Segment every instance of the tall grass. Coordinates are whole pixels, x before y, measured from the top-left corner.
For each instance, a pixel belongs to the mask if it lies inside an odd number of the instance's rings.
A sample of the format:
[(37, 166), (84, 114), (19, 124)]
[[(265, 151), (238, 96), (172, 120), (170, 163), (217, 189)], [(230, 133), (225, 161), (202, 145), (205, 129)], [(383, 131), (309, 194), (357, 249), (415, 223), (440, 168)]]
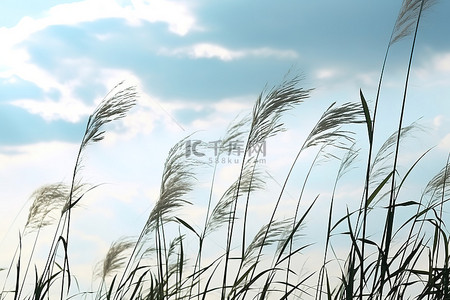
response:
[[(450, 157), (424, 187), (422, 194), (406, 199), (402, 197), (409, 178), (431, 149), (416, 158), (403, 175), (398, 169), (404, 139), (421, 127), (415, 123), (405, 126), (408, 86), (421, 16), (435, 1), (405, 0), (393, 29), (383, 62), (373, 108), (369, 104), (362, 90), (358, 101), (341, 104), (333, 103), (323, 113), (299, 147), (284, 178), (275, 178), (258, 163), (260, 151), (250, 151), (286, 129), (281, 119), (285, 112), (300, 105), (311, 97), (313, 89), (301, 87), (302, 77), (289, 74), (276, 86), (260, 94), (250, 114), (232, 122), (218, 146), (217, 159), (211, 165), (195, 155), (187, 155), (190, 136), (180, 141), (170, 150), (162, 173), (159, 196), (138, 237), (123, 237), (112, 243), (104, 259), (97, 264), (93, 285), (98, 287), (72, 295), (73, 275), (70, 270), (69, 257), (71, 212), (89, 191), (97, 186), (84, 183), (81, 176), (82, 160), (87, 145), (101, 141), (107, 123), (124, 117), (135, 103), (136, 93), (133, 88), (124, 88), (119, 83), (90, 116), (76, 159), (71, 182), (52, 184), (39, 188), (32, 196), (33, 200), (23, 234), (35, 234), (30, 258), (25, 261), (22, 255), (23, 243), (20, 235), (18, 246), (7, 272), (0, 299), (51, 299), (57, 293), (61, 299), (76, 297), (99, 299), (387, 299), (450, 299), (449, 282), (449, 234), (444, 214), (450, 193)], [(412, 39), (397, 127), (389, 138), (376, 149), (378, 111), (385, 67), (390, 49), (397, 42), (412, 35)], [(302, 270), (303, 256), (311, 245), (300, 238), (318, 201), (326, 201), (319, 195), (313, 196), (307, 192), (314, 170), (330, 160), (341, 161), (334, 173), (329, 167), (326, 176), (335, 176), (324, 224), (324, 236), (315, 236), (315, 241), (324, 243), (320, 261), (315, 270)], [(336, 202), (341, 181), (357, 164), (362, 149), (367, 149), (364, 177), (354, 185), (363, 184), (361, 198), (352, 200), (356, 209), (346, 208), (343, 215)], [(239, 172), (220, 197), (216, 197), (218, 188), (216, 177), (219, 158), (227, 156), (226, 145), (235, 140), (244, 141)], [(193, 222), (178, 214), (179, 210), (192, 205), (188, 197), (196, 188), (197, 171), (212, 168), (210, 186), (204, 195), (207, 200), (203, 223)], [(40, 230), (48, 226), (56, 227), (44, 268), (29, 275)], [(287, 186), (307, 150), (315, 153), (295, 196), (295, 203), (286, 202)], [(250, 219), (252, 204), (263, 195), (273, 197), (272, 211), (256, 230)], [(363, 125), (367, 133), (367, 140), (357, 139), (354, 133)], [(269, 179), (280, 183), (278, 191), (268, 190), (266, 185)], [(349, 249), (343, 254), (334, 246), (347, 240)], [(220, 247), (213, 257), (207, 247), (212, 241)], [(34, 291), (24, 291), (24, 283), (34, 280)], [(291, 215), (287, 216), (279, 211), (288, 205)]]

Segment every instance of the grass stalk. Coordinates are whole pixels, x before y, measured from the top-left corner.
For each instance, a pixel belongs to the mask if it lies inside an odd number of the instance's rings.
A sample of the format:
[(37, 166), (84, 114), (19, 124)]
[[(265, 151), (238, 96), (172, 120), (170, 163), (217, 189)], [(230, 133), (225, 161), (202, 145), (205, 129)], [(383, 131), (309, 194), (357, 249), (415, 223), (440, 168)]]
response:
[(390, 244), (391, 244), (395, 210), (396, 197), (395, 190), (396, 190), (395, 177), (397, 170), (397, 165), (399, 156), (400, 140), (401, 133), (405, 111), (406, 101), (410, 74), (416, 41), (419, 25), (424, 3), (424, 0), (421, 1), (421, 2), (414, 33), (410, 54), (404, 88), (404, 89), (397, 135), (397, 139), (393, 164), (393, 169), (391, 181), (391, 187), (388, 212), (387, 213), (385, 231), (382, 248), (384, 252), (382, 260), (380, 279), (381, 280), (380, 287), (380, 297), (382, 297), (386, 274), (388, 265), (387, 260), (389, 256)]

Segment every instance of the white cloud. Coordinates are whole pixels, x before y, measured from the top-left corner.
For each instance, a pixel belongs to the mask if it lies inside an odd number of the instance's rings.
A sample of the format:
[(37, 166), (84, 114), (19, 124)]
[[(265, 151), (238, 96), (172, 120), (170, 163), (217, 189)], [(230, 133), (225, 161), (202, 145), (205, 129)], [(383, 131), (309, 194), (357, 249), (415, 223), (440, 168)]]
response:
[(73, 25), (84, 22), (89, 22), (105, 18), (120, 17), (131, 17), (132, 10), (128, 7), (124, 8), (114, 1), (102, 0), (86, 0), (82, 1), (57, 5), (48, 10), (44, 18), (35, 20), (35, 24), (38, 24), (44, 27), (56, 24)]
[(161, 117), (161, 115), (159, 115), (152, 110), (146, 108), (138, 107), (135, 111), (131, 111), (122, 121), (121, 126), (123, 130), (118, 132), (113, 131), (109, 131), (104, 140), (103, 143), (107, 145), (113, 145), (119, 141), (129, 140), (140, 134), (145, 135), (149, 135), (155, 129), (156, 123)]
[[(11, 101), (12, 104), (22, 108), (33, 114), (37, 114), (47, 121), (59, 120), (60, 119), (74, 123), (80, 121), (82, 117), (89, 115), (95, 109), (94, 105), (87, 105), (80, 100), (76, 95), (75, 91), (77, 87), (82, 86), (87, 79), (109, 89), (110, 89), (120, 82), (124, 80), (130, 85), (141, 85), (139, 79), (132, 73), (126, 70), (102, 68), (97, 70), (95, 64), (86, 59), (61, 62), (68, 66), (73, 65), (79, 65), (79, 68), (75, 71), (79, 73), (76, 79), (62, 83), (57, 82), (57, 79), (52, 77), (42, 70), (30, 64), (26, 72), (31, 74), (35, 74), (34, 78), (28, 77), (29, 81), (36, 83), (40, 87), (46, 87), (45, 90), (50, 91), (52, 87), (60, 93), (60, 100), (56, 101), (48, 98), (42, 100), (26, 99), (22, 99)], [(101, 101), (104, 95), (102, 95), (95, 100), (97, 104)]]
[(443, 53), (435, 56), (433, 59), (434, 64), (433, 64), (435, 69), (443, 72), (450, 73), (450, 53)]
[[(242, 57), (245, 54), (241, 51), (233, 51), (217, 45), (204, 43), (205, 44), (198, 44), (188, 48), (184, 51), (186, 51), (188, 55), (194, 58), (217, 58), (221, 60), (228, 61)], [(181, 49), (180, 52), (183, 52)]]
[(71, 99), (59, 101), (55, 101), (48, 99), (41, 101), (29, 99), (23, 99), (12, 102), (12, 104), (22, 108), (33, 114), (37, 114), (41, 116), (45, 121), (51, 121), (61, 119), (74, 123), (80, 121), (81, 117), (90, 113), (94, 108), (87, 106), (81, 102), (74, 99)]
[(163, 0), (132, 0), (135, 16), (141, 19), (151, 22), (166, 22), (169, 26), (169, 30), (179, 35), (187, 35), (195, 26), (195, 18), (191, 13), (188, 6), (179, 2)]
[[(206, 130), (207, 133), (218, 134), (223, 134), (229, 124), (236, 116), (250, 112), (253, 103), (252, 101), (254, 97), (237, 97), (235, 98), (226, 98), (208, 103), (198, 104), (195, 108), (202, 109), (208, 109), (212, 112), (208, 116), (194, 120), (187, 129), (189, 132), (202, 131)], [(191, 109), (193, 108), (192, 104), (186, 103), (176, 109)]]
[[(116, 130), (109, 130), (102, 142), (103, 145), (110, 146), (116, 146), (120, 142), (131, 142), (139, 136), (149, 138), (153, 134), (171, 137), (179, 136), (181, 138), (188, 134), (195, 132), (201, 132), (215, 139), (219, 138), (225, 131), (230, 122), (237, 116), (249, 112), (251, 108), (254, 96), (245, 97), (227, 98), (215, 101), (200, 103), (193, 103), (180, 100), (168, 102), (138, 90), (139, 95), (138, 105), (129, 112), (126, 117), (116, 124)], [(210, 111), (209, 115), (196, 119), (191, 124), (185, 124), (176, 119), (176, 112), (186, 110)], [(158, 128), (162, 130), (155, 131)]]
[(219, 112), (220, 113), (235, 114), (239, 113), (243, 111), (250, 111), (253, 105), (255, 100), (255, 96), (249, 96), (245, 97), (241, 97), (227, 98), (213, 104), (215, 110)]
[[(12, 82), (18, 78), (35, 84), (46, 92), (57, 91), (60, 95), (61, 100), (45, 99), (41, 101), (30, 99), (24, 99), (16, 100), (13, 104), (23, 108), (31, 113), (39, 115), (48, 121), (62, 119), (71, 122), (76, 122), (92, 111), (92, 107), (86, 105), (76, 95), (74, 91), (77, 86), (83, 85), (83, 80), (93, 80), (109, 89), (126, 77), (138, 78), (129, 72), (122, 70), (99, 69), (94, 62), (84, 59), (60, 61), (60, 67), (77, 73), (74, 80), (67, 82), (30, 62), (30, 56), (25, 48), (18, 46), (33, 34), (53, 25), (75, 25), (80, 23), (109, 18), (122, 18), (134, 25), (139, 25), (142, 21), (155, 22), (163, 22), (169, 24), (169, 30), (178, 35), (184, 35), (190, 32), (195, 24), (195, 19), (187, 6), (181, 3), (164, 0), (147, 1), (143, 0), (133, 0), (127, 5), (122, 5), (117, 2), (109, 0), (86, 0), (77, 2), (57, 5), (49, 9), (42, 18), (25, 17), (13, 28), (0, 27), (0, 39), (2, 43), (0, 50), (0, 78), (8, 82)], [(100, 40), (109, 39), (108, 35), (97, 36)]]
[[(45, 91), (48, 91), (52, 89), (61, 89), (62, 86), (55, 77), (48, 72), (28, 62), (29, 58), (28, 52), (24, 49), (19, 49), (14, 45), (8, 48), (7, 41), (5, 47), (0, 47), (0, 71), (0, 78), (7, 80), (14, 78), (19, 78), (33, 83), (37, 85)], [(0, 40), (4, 39), (3, 38), (0, 31)]]
[(180, 35), (184, 35), (190, 32), (195, 26), (195, 19), (188, 6), (182, 3), (164, 0), (132, 0), (131, 5), (121, 6), (117, 1), (105, 0), (86, 0), (76, 2), (57, 5), (49, 9), (46, 13), (44, 17), (36, 19), (26, 16), (13, 28), (0, 28), (0, 37), (2, 37), (2, 43), (7, 42), (9, 45), (18, 43), (24, 40), (32, 34), (53, 25), (74, 25), (85, 22), (89, 22), (109, 18), (122, 18), (127, 20), (131, 24), (139, 25), (141, 21), (156, 22), (163, 22), (169, 24), (169, 30)]
[[(15, 69), (18, 63), (22, 66), (28, 57), (27, 52), (17, 46), (17, 45), (26, 40), (34, 33), (41, 31), (50, 26), (55, 25), (74, 25), (85, 22), (89, 22), (109, 18), (120, 18), (125, 19), (131, 24), (139, 25), (142, 21), (155, 22), (166, 22), (169, 26), (169, 30), (178, 35), (184, 35), (190, 32), (195, 26), (195, 18), (190, 11), (188, 7), (180, 3), (164, 0), (144, 1), (146, 0), (132, 0), (132, 5), (124, 6), (119, 5), (117, 2), (109, 0), (86, 0), (82, 1), (57, 5), (49, 9), (46, 13), (44, 17), (40, 18), (23, 17), (17, 25), (11, 28), (0, 27), (0, 39), (2, 43), (0, 50), (0, 66), (4, 69)], [(1, 71), (0, 77), (4, 77), (8, 75), (8, 71)]]
[(276, 49), (267, 47), (264, 47), (260, 48), (252, 49), (248, 50), (244, 50), (244, 53), (246, 53), (246, 56), (268, 57), (272, 57), (280, 59), (296, 59), (300, 56), (299, 55), (296, 51), (292, 50), (288, 50)]
[(337, 72), (335, 70), (331, 69), (321, 69), (316, 72), (316, 77), (319, 79), (329, 79), (335, 76)]
[(422, 63), (421, 67), (416, 69), (415, 73), (423, 84), (422, 83), (422, 87), (432, 87), (441, 86), (445, 88), (450, 84), (450, 52), (445, 52), (441, 53), (432, 53), (426, 56), (426, 58)]
[(363, 73), (357, 74), (356, 79), (357, 81), (365, 86), (372, 87), (376, 87), (379, 74), (372, 72), (370, 73)]
[(439, 129), (445, 120), (445, 117), (443, 115), (440, 115), (436, 116), (433, 120), (433, 124), (435, 128), (435, 129)]
[[(126, 117), (121, 121), (121, 125), (122, 130), (115, 132), (109, 132), (105, 138), (105, 142), (113, 144), (119, 140), (129, 140), (138, 135), (148, 135), (153, 132), (158, 123), (162, 124), (164, 129), (170, 133), (177, 134), (184, 132), (186, 134), (198, 131), (208, 131), (218, 130), (223, 132), (232, 120), (241, 113), (249, 112), (251, 108), (253, 97), (245, 97), (227, 98), (209, 102), (201, 103), (193, 103), (180, 100), (168, 102), (148, 94), (143, 91), (139, 91), (139, 98), (137, 107), (131, 110)], [(175, 117), (177, 111), (182, 111), (185, 110), (194, 110), (198, 111), (207, 110), (212, 112), (208, 116), (197, 119), (187, 126)]]
[(193, 108), (200, 110), (204, 106), (197, 104), (187, 103), (183, 101), (174, 101), (168, 102), (147, 93), (141, 89), (142, 85), (138, 79), (131, 74), (126, 77), (125, 73), (117, 72), (116, 76), (110, 77), (112, 83), (117, 83), (119, 78), (128, 78), (127, 83), (130, 82), (137, 87), (138, 97), (138, 102), (135, 108), (130, 111), (125, 118), (120, 121), (120, 130), (116, 131), (110, 131), (105, 137), (103, 143), (111, 145), (119, 141), (125, 141), (130, 140), (138, 135), (148, 136), (154, 131), (158, 123), (163, 125), (162, 127), (170, 133), (179, 133), (185, 130), (179, 121), (174, 117), (176, 111)]
[(167, 49), (163, 48), (158, 52), (163, 55), (174, 56), (187, 56), (193, 58), (216, 58), (225, 61), (229, 61), (244, 56), (243, 52), (239, 51), (234, 51), (230, 50), (218, 45), (205, 43), (202, 43), (191, 46), (173, 49)]
[(266, 47), (249, 49), (232, 50), (217, 44), (205, 43), (201, 43), (190, 46), (173, 49), (161, 49), (160, 54), (164, 55), (187, 56), (195, 59), (202, 58), (216, 58), (225, 61), (229, 61), (247, 57), (271, 57), (281, 59), (295, 59), (299, 57), (298, 53), (293, 50), (283, 50)]
[[(114, 1), (108, 0), (86, 0), (82, 1), (57, 5), (49, 9), (46, 13), (44, 17), (35, 19), (27, 16), (21, 19), (17, 25), (11, 28), (0, 27), (0, 39), (2, 43), (0, 50), (0, 65), (5, 71), (0, 72), (0, 77), (6, 77), (11, 75), (17, 67), (23, 67), (29, 57), (27, 53), (24, 49), (17, 47), (20, 43), (26, 40), (34, 33), (41, 31), (50, 26), (55, 25), (74, 25), (85, 22), (89, 22), (109, 18), (120, 18), (125, 19), (131, 24), (139, 25), (142, 21), (155, 22), (163, 22), (169, 24), (169, 30), (179, 35), (184, 35), (190, 32), (195, 26), (195, 18), (192, 14), (187, 6), (178, 2), (174, 2), (165, 0), (156, 0), (152, 1), (136, 0), (131, 1), (131, 5), (123, 6)], [(101, 36), (98, 38), (105, 38), (105, 36)], [(24, 75), (24, 72), (18, 72)]]
[(448, 134), (443, 138), (441, 139), (438, 145), (439, 148), (446, 151), (450, 151), (450, 134)]
[[(67, 162), (72, 161), (67, 159), (70, 155), (75, 156), (76, 152), (76, 144), (61, 142), (49, 142), (45, 143), (41, 143), (18, 146), (0, 146), (0, 172), (12, 172), (17, 173), (17, 169), (28, 169), (31, 171), (35, 165), (42, 161), (49, 160), (47, 161), (55, 160), (53, 161), (59, 160)], [(54, 164), (47, 166), (49, 173), (52, 167), (56, 167)]]

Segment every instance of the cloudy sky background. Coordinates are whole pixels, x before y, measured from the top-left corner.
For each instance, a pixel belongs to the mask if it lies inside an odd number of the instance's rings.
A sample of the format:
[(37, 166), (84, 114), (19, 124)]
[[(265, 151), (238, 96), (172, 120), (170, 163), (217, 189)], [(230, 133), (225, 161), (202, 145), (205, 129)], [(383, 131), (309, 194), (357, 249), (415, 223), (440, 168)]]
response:
[[(19, 230), (23, 230), (32, 192), (44, 184), (70, 180), (76, 153), (89, 115), (106, 93), (120, 81), (137, 86), (140, 94), (138, 104), (123, 121), (109, 127), (105, 141), (90, 147), (84, 160), (83, 178), (90, 183), (107, 183), (91, 193), (78, 211), (73, 226), (74, 246), (89, 249), (89, 255), (74, 254), (79, 273), (90, 277), (93, 264), (100, 259), (113, 239), (124, 235), (137, 234), (158, 195), (159, 181), (165, 157), (171, 146), (186, 135), (197, 132), (199, 139), (210, 141), (220, 138), (229, 122), (238, 114), (248, 112), (263, 87), (277, 85), (289, 70), (304, 75), (303, 86), (316, 89), (304, 105), (287, 114), (285, 120), (288, 131), (267, 144), (267, 169), (281, 181), (304, 137), (324, 110), (333, 102), (358, 101), (360, 87), (369, 101), (373, 100), (383, 57), (401, 2), (387, 0), (374, 2), (350, 1), (258, 1), (257, 5), (249, 1), (146, 1), (142, 0), (28, 1), (3, 0), (0, 5), (0, 249), (0, 268), (7, 265), (15, 248)], [(411, 78), (405, 125), (417, 120), (428, 130), (412, 142), (403, 156), (405, 163), (412, 161), (428, 148), (435, 146), (416, 176), (416, 180), (424, 185), (444, 164), (450, 148), (450, 44), (449, 1), (441, 1), (428, 11), (421, 23)], [(396, 125), (411, 40), (407, 38), (394, 46), (388, 61), (384, 86), (381, 96), (378, 145), (393, 132)], [(232, 180), (234, 165), (225, 165), (218, 176), (224, 187)], [(262, 214), (272, 208), (269, 202), (254, 206)], [(201, 219), (202, 210), (190, 209), (192, 220)], [(347, 192), (359, 195), (359, 187), (349, 184)], [(206, 205), (204, 195), (196, 198), (199, 205)], [(209, 186), (206, 177), (199, 180), (199, 186)], [(295, 183), (290, 189), (295, 196), (299, 190)], [(312, 187), (311, 196), (320, 189)]]

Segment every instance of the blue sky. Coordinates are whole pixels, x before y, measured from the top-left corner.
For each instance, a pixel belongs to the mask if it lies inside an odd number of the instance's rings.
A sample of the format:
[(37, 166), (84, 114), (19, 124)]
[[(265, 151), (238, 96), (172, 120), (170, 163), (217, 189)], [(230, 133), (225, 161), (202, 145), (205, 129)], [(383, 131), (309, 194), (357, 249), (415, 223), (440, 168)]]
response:
[[(292, 141), (305, 135), (304, 127), (313, 122), (332, 101), (358, 101), (359, 89), (363, 90), (368, 100), (373, 101), (384, 52), (402, 1), (325, 1), (257, 1), (187, 1), (143, 0), (21, 1), (5, 0), (0, 3), (0, 172), (0, 247), (5, 247), (21, 227), (29, 204), (27, 200), (35, 188), (43, 184), (69, 179), (76, 152), (87, 118), (95, 106), (114, 85), (122, 80), (137, 85), (141, 95), (138, 104), (126, 119), (111, 127), (104, 143), (91, 148), (86, 158), (85, 179), (94, 183), (108, 182), (81, 210), (78, 230), (74, 231), (81, 243), (91, 242), (93, 257), (98, 259), (114, 237), (137, 232), (157, 195), (160, 175), (167, 150), (178, 140), (197, 130), (207, 139), (215, 139), (236, 115), (249, 110), (257, 96), (266, 84), (275, 86), (290, 69), (304, 74), (304, 86), (316, 88), (305, 108), (288, 113), (286, 123), (290, 129), (278, 142), (283, 142), (295, 154), (296, 146)], [(450, 10), (450, 1), (440, 1), (428, 11), (422, 21), (418, 37), (407, 107), (406, 125), (418, 119), (429, 131), (409, 149), (412, 158), (428, 147), (436, 146), (428, 163), (433, 172), (443, 165), (450, 148), (450, 39), (450, 19), (446, 13)], [(400, 101), (411, 40), (407, 38), (394, 46), (388, 61), (380, 111), (384, 118), (379, 125), (380, 142), (394, 130)], [(281, 172), (291, 159), (284, 161), (274, 157), (275, 172)], [(270, 148), (271, 154), (289, 157), (286, 153)], [(99, 226), (99, 232), (85, 232), (90, 226)], [(230, 175), (224, 171), (223, 179)]]

